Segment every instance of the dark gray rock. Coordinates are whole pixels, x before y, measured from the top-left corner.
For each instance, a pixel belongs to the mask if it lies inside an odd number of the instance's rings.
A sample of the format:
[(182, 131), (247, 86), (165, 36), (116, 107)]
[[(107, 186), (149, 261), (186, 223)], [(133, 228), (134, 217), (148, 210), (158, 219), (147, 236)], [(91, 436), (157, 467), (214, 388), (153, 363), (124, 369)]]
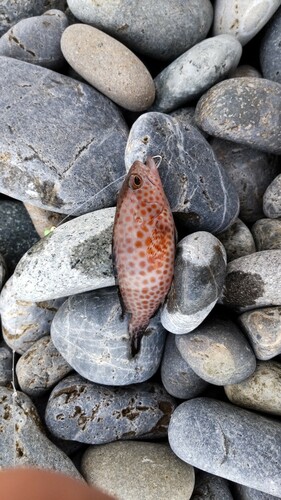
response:
[(188, 236), (182, 239), (177, 246), (177, 253), (175, 263), (174, 276), (173, 281), (164, 306), (161, 313), (161, 321), (164, 327), (169, 331), (176, 334), (182, 334), (187, 333), (195, 329), (206, 317), (215, 305), (222, 291), (225, 277), (226, 263), (226, 254), (223, 246), (217, 238), (211, 234), (203, 231), (199, 231)]
[(281, 154), (280, 118), (281, 114), (281, 85), (275, 82), (261, 78), (246, 78), (235, 78), (226, 80), (215, 85), (202, 96), (197, 105), (195, 117), (198, 126), (211, 135), (225, 139), (263, 151), (271, 153)]
[(264, 194), (263, 201), (263, 210), (265, 215), (270, 218), (281, 218), (281, 200), (280, 196), (281, 186), (281, 173), (273, 180), (266, 190)]
[(128, 170), (136, 159), (144, 161), (148, 155), (162, 155), (162, 160), (159, 170), (165, 192), (170, 203), (173, 212), (177, 213), (181, 221), (190, 230), (204, 230), (212, 232), (221, 232), (227, 228), (236, 217), (239, 209), (238, 195), (226, 172), (217, 161), (209, 144), (198, 130), (187, 123), (183, 124), (181, 120), (162, 113), (150, 112), (140, 116), (132, 126), (127, 143), (125, 157), (126, 166)]
[(264, 218), (259, 220), (252, 226), (251, 231), (255, 241), (256, 247), (258, 251), (266, 250), (281, 249), (281, 220), (271, 219)]
[(91, 381), (101, 384), (119, 386), (142, 382), (150, 378), (157, 370), (159, 366), (164, 347), (166, 333), (162, 326), (158, 315), (151, 320), (147, 332), (142, 340), (139, 355), (132, 358), (129, 338), (127, 317), (123, 319), (117, 288), (111, 287), (71, 297), (65, 302), (56, 315), (51, 325), (51, 335), (55, 346), (68, 363), (82, 376)]
[(195, 485), (194, 490), (192, 496), (192, 500), (233, 500), (233, 497), (230, 491), (227, 481), (221, 477), (215, 476), (206, 472), (198, 470), (196, 472)]
[(262, 77), (261, 73), (255, 68), (249, 65), (243, 65), (239, 66), (235, 69), (229, 72), (229, 78), (251, 77)]
[(173, 59), (201, 40), (205, 38), (212, 23), (213, 11), (210, 0), (189, 0), (188, 3), (177, 0), (173, 3), (168, 0), (142, 0), (141, 4), (138, 0), (124, 0), (117, 2), (113, 0), (102, 0), (97, 3), (90, 0), (68, 0), (68, 6), (77, 19), (84, 23), (92, 25), (112, 35), (134, 50), (138, 52), (160, 60), (166, 60)]
[(0, 85), (2, 89), (0, 124), (0, 192), (48, 210), (78, 215), (96, 209), (114, 205), (120, 181), (105, 189), (106, 186), (124, 174), (124, 153), (127, 136), (127, 127), (119, 109), (107, 98), (91, 87), (45, 68), (14, 59), (0, 56)]
[(201, 397), (182, 403), (173, 413), (169, 426), (168, 435), (171, 448), (177, 456), (189, 464), (216, 475), (234, 481), (270, 494), (280, 496), (281, 486), (281, 423), (223, 402)]
[(260, 62), (263, 74), (265, 78), (281, 83), (281, 55), (280, 51), (281, 41), (281, 9), (280, 7), (268, 24), (260, 48)]
[(236, 495), (237, 500), (279, 500), (277, 499), (281, 496), (274, 496), (257, 490), (249, 487), (233, 483), (232, 486), (233, 490)]
[(0, 386), (4, 386), (11, 383), (12, 379), (12, 352), (4, 342), (0, 340)]
[(168, 334), (161, 366), (161, 378), (164, 386), (168, 393), (177, 398), (182, 399), (190, 399), (199, 395), (208, 385), (205, 381), (198, 377), (181, 355), (175, 343), (176, 336), (172, 334)]
[(5, 281), (6, 276), (7, 272), (6, 262), (5, 262), (4, 258), (1, 253), (0, 256), (0, 290), (1, 290)]
[(229, 320), (223, 320), (219, 318), (208, 319), (193, 332), (186, 335), (177, 336), (176, 341), (176, 345), (181, 355), (198, 376), (210, 383), (217, 385), (234, 384), (244, 380), (254, 372), (256, 365), (256, 359), (246, 339), (239, 329), (236, 324)]
[(118, 440), (133, 439), (139, 437), (148, 438), (166, 437), (170, 417), (175, 408), (175, 403), (172, 397), (168, 395), (162, 386), (152, 383), (145, 383), (128, 386), (124, 388), (104, 386), (89, 382), (76, 375), (65, 378), (52, 390), (46, 409), (45, 420), (50, 431), (57, 437), (78, 441), (90, 444), (101, 444)]
[(227, 256), (228, 263), (229, 262), (238, 258), (255, 252), (256, 250), (255, 243), (251, 232), (247, 226), (238, 218), (227, 230), (219, 234), (218, 238), (224, 246)]
[(272, 358), (281, 353), (281, 307), (265, 307), (265, 308), (248, 311), (239, 316), (238, 320), (241, 326), (246, 333), (257, 358), (261, 360), (267, 360)]
[(193, 127), (197, 128), (202, 135), (206, 138), (208, 138), (208, 134), (203, 131), (197, 127), (197, 125), (195, 121), (195, 109), (194, 105), (189, 107), (183, 107), (169, 113), (171, 117), (172, 117), (178, 121), (182, 126), (187, 126), (191, 125)]

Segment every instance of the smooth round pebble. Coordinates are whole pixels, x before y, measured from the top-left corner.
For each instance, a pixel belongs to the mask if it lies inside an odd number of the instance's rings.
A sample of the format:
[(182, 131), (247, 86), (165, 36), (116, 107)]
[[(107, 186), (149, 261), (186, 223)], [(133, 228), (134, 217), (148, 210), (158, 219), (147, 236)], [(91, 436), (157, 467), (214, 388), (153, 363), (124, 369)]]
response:
[(0, 386), (4, 386), (11, 383), (12, 377), (12, 352), (4, 342), (0, 340)]
[(194, 490), (192, 496), (192, 500), (233, 500), (233, 497), (228, 486), (228, 482), (224, 479), (220, 477), (208, 473), (201, 470), (197, 470), (196, 473), (195, 485)]
[(258, 251), (278, 249), (281, 250), (281, 220), (271, 219), (266, 218), (258, 220), (252, 227), (251, 231)]
[(255, 68), (252, 66), (245, 64), (246, 65), (241, 65), (239, 66), (235, 69), (229, 72), (228, 78), (232, 78), (249, 77), (254, 77), (261, 78), (262, 76), (260, 72)]
[(260, 47), (260, 62), (262, 70), (263, 76), (268, 79), (281, 83), (281, 55), (280, 51), (281, 41), (281, 9), (280, 7), (268, 24), (262, 41)]
[(273, 358), (281, 353), (281, 307), (264, 307), (264, 308), (248, 311), (239, 316), (238, 320), (241, 326), (246, 333), (257, 358), (261, 360), (267, 360)]
[(265, 215), (270, 218), (281, 218), (281, 199), (280, 195), (281, 189), (281, 173), (273, 180), (266, 190), (264, 194), (263, 201), (263, 210)]
[(139, 500), (141, 491), (142, 499), (156, 500), (177, 498), (177, 500), (187, 500), (191, 497), (194, 486), (194, 469), (177, 458), (167, 444), (150, 443), (137, 441), (127, 442), (122, 441), (99, 446), (92, 446), (88, 448), (83, 456), (81, 466), (82, 472), (88, 484), (97, 487), (118, 499)]
[(47, 234), (55, 227), (61, 224), (65, 220), (63, 219), (69, 220), (69, 217), (64, 214), (48, 211), (27, 203), (23, 203), (31, 219), (35, 229), (39, 236), (42, 238)]
[(256, 248), (254, 239), (250, 230), (240, 219), (237, 219), (227, 230), (219, 234), (218, 238), (223, 245), (226, 251), (227, 257), (227, 261), (229, 262), (245, 255), (251, 254), (255, 252)]

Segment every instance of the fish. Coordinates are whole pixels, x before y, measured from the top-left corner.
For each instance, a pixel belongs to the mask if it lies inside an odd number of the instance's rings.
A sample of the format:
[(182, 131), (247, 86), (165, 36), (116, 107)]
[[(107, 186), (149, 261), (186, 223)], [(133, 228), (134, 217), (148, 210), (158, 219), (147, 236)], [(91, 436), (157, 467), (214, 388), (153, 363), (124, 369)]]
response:
[(121, 297), (121, 303), (123, 311), (129, 314), (128, 330), (132, 358), (139, 352), (141, 345), (141, 340), (148, 326), (149, 322), (163, 303), (170, 288), (174, 272), (174, 266), (176, 243), (176, 231), (173, 217), (169, 203), (165, 194), (157, 167), (153, 158), (148, 156), (145, 163), (138, 160), (134, 162), (125, 178), (117, 199), (117, 205), (113, 228), (112, 251), (115, 273)]

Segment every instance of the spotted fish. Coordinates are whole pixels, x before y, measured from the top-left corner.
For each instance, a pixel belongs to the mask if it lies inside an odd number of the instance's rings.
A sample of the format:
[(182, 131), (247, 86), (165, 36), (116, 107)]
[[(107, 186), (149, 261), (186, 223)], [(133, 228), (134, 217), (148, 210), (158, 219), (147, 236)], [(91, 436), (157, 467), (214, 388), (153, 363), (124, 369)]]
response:
[(139, 352), (141, 339), (148, 325), (151, 318), (163, 302), (170, 287), (173, 275), (175, 252), (175, 228), (173, 218), (169, 204), (164, 192), (159, 174), (155, 163), (152, 157), (148, 157), (145, 164), (139, 161), (135, 161), (128, 172), (118, 197), (113, 232), (113, 259), (121, 296), (125, 311), (130, 313), (129, 328), (132, 356)]

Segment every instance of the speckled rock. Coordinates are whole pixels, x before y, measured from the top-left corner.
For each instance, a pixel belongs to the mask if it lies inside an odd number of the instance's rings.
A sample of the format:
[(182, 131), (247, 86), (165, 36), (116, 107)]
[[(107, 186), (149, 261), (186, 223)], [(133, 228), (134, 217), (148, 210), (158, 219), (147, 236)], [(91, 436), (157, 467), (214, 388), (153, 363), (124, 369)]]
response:
[(212, 139), (211, 144), (214, 152), (217, 158), (228, 174), (236, 189), (239, 196), (240, 204), (240, 208), (239, 217), (244, 221), (251, 224), (264, 216), (263, 211), (263, 196), (266, 189), (280, 171), (277, 158), (260, 151), (238, 144), (220, 139)]
[(18, 265), (13, 276), (14, 288), (18, 299), (32, 301), (42, 301), (70, 295), (93, 289), (114, 285), (111, 255), (111, 249), (112, 231), (115, 211), (113, 207), (80, 216), (58, 227), (35, 245), (23, 256)]
[(0, 340), (0, 386), (4, 386), (11, 383), (12, 377), (12, 352), (4, 342)]
[(281, 249), (281, 220), (271, 219), (264, 219), (259, 220), (252, 226), (251, 231), (255, 241), (256, 247), (258, 251), (266, 250)]
[(63, 32), (69, 24), (66, 16), (62, 11), (54, 10), (46, 11), (43, 15), (21, 20), (0, 38), (0, 55), (10, 57), (52, 69), (58, 69), (63, 66), (64, 60), (60, 47), (60, 39)]
[(281, 305), (281, 250), (266, 250), (242, 257), (233, 261), (228, 264), (224, 290), (222, 301), (225, 305), (236, 308), (241, 311), (268, 306)]
[(198, 377), (181, 355), (175, 343), (176, 336), (172, 334), (168, 334), (161, 366), (161, 378), (164, 386), (168, 393), (177, 398), (182, 399), (189, 399), (198, 396), (208, 385), (205, 381)]
[(208, 319), (193, 332), (186, 335), (177, 336), (176, 341), (176, 345), (181, 355), (198, 376), (210, 383), (217, 385), (233, 384), (244, 380), (254, 372), (256, 365), (256, 360), (253, 352), (244, 336), (236, 325), (236, 324), (229, 320), (223, 320), (219, 318)]
[(232, 487), (233, 487), (233, 491), (236, 495), (237, 500), (279, 500), (277, 499), (281, 496), (274, 496), (257, 490), (243, 485), (235, 484), (233, 482)]
[(152, 383), (145, 383), (128, 386), (124, 388), (98, 385), (87, 381), (76, 375), (66, 377), (52, 390), (46, 409), (45, 420), (50, 431), (57, 437), (78, 441), (90, 444), (101, 444), (123, 439), (133, 439), (137, 437), (149, 438), (166, 437), (170, 417), (175, 408), (175, 403), (172, 397), (168, 395), (162, 386)]
[(238, 195), (226, 172), (218, 162), (209, 144), (198, 130), (188, 124), (184, 124), (179, 120), (163, 113), (149, 112), (139, 117), (131, 128), (126, 148), (125, 157), (126, 166), (128, 170), (136, 159), (143, 161), (150, 155), (162, 155), (162, 160), (159, 170), (165, 192), (170, 203), (173, 212), (177, 213), (182, 223), (190, 230), (204, 230), (212, 232), (221, 232), (228, 227), (236, 217), (239, 209)]
[(229, 78), (252, 77), (262, 77), (261, 73), (255, 68), (249, 65), (240, 65), (235, 69), (229, 72)]
[(107, 98), (90, 86), (45, 68), (14, 59), (0, 56), (1, 113), (0, 118), (0, 191), (10, 196), (35, 205), (47, 210), (76, 215), (114, 205), (116, 201), (116, 194), (120, 186), (120, 181), (105, 189), (103, 188), (124, 174), (124, 153), (127, 136), (127, 127), (119, 109)]
[(206, 37), (212, 22), (213, 14), (212, 6), (210, 0), (191, 0), (187, 3), (178, 0), (172, 3), (168, 0), (143, 0), (140, 4), (139, 0), (122, 0), (117, 2), (113, 0), (102, 0), (98, 3), (88, 0), (68, 0), (68, 6), (76, 18), (87, 24), (92, 25), (110, 34), (121, 41), (134, 50), (138, 52), (160, 60), (166, 60), (173, 59), (198, 42)]
[(197, 470), (194, 490), (192, 496), (192, 500), (233, 500), (233, 497), (230, 491), (228, 484), (226, 480), (222, 478), (208, 473), (203, 471)]
[(257, 365), (255, 372), (245, 380), (237, 384), (225, 385), (225, 391), (228, 398), (233, 404), (249, 409), (281, 416), (281, 364), (274, 361), (259, 361)]
[(75, 24), (67, 28), (64, 32), (61, 39), (61, 47), (64, 57), (74, 69), (79, 74), (89, 83), (120, 106), (131, 111), (143, 111), (149, 108), (153, 103), (155, 96), (155, 89), (152, 77), (147, 69), (138, 57), (125, 46), (114, 38), (99, 30), (91, 26), (79, 24)]
[(239, 316), (238, 320), (241, 326), (246, 333), (249, 340), (255, 353), (257, 358), (261, 360), (267, 360), (272, 358), (281, 353), (281, 307), (265, 307), (265, 308), (248, 311)]
[(187, 500), (191, 497), (194, 486), (194, 469), (177, 458), (166, 444), (162, 444), (134, 441), (132, 442), (119, 442), (98, 446), (89, 447), (82, 458), (82, 472), (88, 484), (95, 486), (118, 499), (139, 500), (140, 496), (145, 499), (154, 500), (175, 498), (175, 491), (177, 500)]
[(0, 468), (17, 467), (37, 467), (43, 469), (48, 469), (57, 471), (79, 479), (82, 479), (80, 474), (70, 459), (46, 437), (36, 409), (30, 398), (21, 392), (17, 392), (14, 396), (11, 389), (0, 387), (0, 427), (1, 431), (0, 450)]
[(270, 153), (281, 154), (281, 137), (279, 133), (280, 124), (281, 102), (281, 85), (275, 82), (261, 78), (251, 78), (234, 78), (226, 80), (215, 85), (202, 96), (197, 105), (195, 117), (198, 126), (207, 132), (211, 135), (249, 146), (249, 147)]
[(189, 464), (219, 476), (262, 491), (274, 495), (280, 495), (281, 487), (281, 423), (223, 402), (201, 397), (182, 403), (174, 412), (171, 418), (168, 433), (170, 445), (176, 455)]
[(161, 313), (161, 321), (164, 327), (169, 331), (176, 334), (182, 334), (187, 333), (193, 330), (205, 319), (216, 303), (221, 293), (224, 283), (226, 264), (226, 254), (223, 246), (217, 238), (209, 233), (201, 231), (192, 234), (182, 239), (177, 246), (177, 253), (175, 264), (174, 278), (163, 309)]
[(199, 97), (203, 92), (209, 88), (216, 82), (225, 77), (229, 71), (237, 66), (242, 53), (242, 48), (240, 43), (233, 36), (227, 35), (221, 35), (219, 36), (206, 39), (197, 44), (190, 49), (175, 60), (160, 73), (155, 79), (156, 93), (156, 99), (152, 109), (157, 111), (168, 112), (182, 105)]
[(228, 263), (229, 262), (238, 258), (255, 252), (256, 251), (255, 242), (251, 232), (247, 226), (238, 218), (227, 230), (219, 234), (218, 238), (224, 246), (227, 256)]
[(264, 77), (277, 82), (281, 84), (281, 56), (280, 52), (281, 40), (281, 9), (280, 7), (269, 23), (260, 47), (260, 61), (262, 70)]
[(281, 200), (280, 196), (281, 186), (281, 174), (275, 178), (265, 191), (263, 199), (263, 210), (265, 215), (270, 218), (281, 218)]
[(35, 229), (38, 234), (41, 238), (45, 236), (52, 230), (52, 228), (56, 227), (64, 221), (64, 219), (69, 220), (69, 216), (64, 215), (66, 214), (61, 214), (41, 209), (31, 204), (25, 203), (24, 205), (31, 219)]
[(281, 4), (280, 0), (216, 0), (214, 12), (214, 21), (213, 32), (215, 36), (225, 32), (234, 36), (244, 45), (258, 33), (268, 21)]
[(51, 326), (51, 335), (55, 346), (68, 363), (82, 376), (91, 381), (101, 384), (119, 386), (142, 382), (150, 378), (157, 370), (160, 363), (164, 347), (166, 333), (162, 326), (158, 315), (152, 319), (146, 334), (142, 340), (139, 355), (132, 358), (131, 353), (127, 317), (123, 319), (117, 288), (111, 287), (71, 297), (65, 302), (56, 315)]

